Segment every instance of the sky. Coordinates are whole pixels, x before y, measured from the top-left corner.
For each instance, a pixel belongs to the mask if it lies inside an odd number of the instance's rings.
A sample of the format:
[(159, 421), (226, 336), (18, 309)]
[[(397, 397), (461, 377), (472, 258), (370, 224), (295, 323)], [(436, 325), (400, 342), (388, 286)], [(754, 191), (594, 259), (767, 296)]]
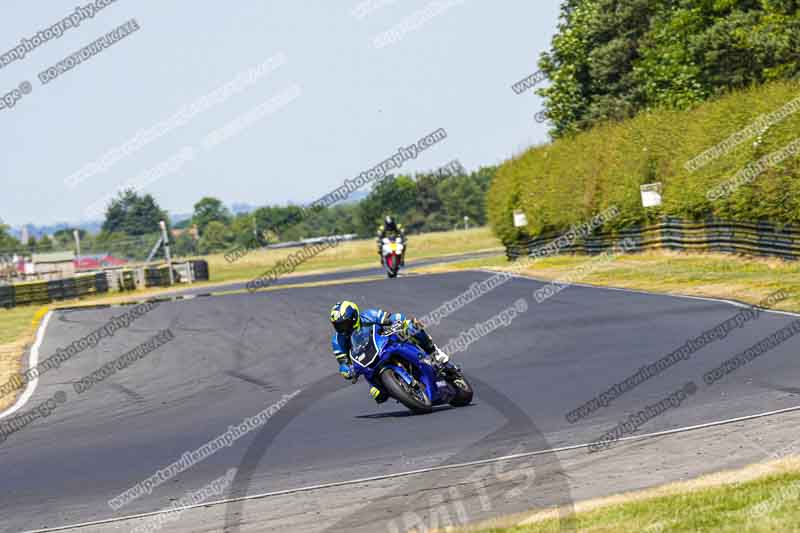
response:
[[(530, 146), (548, 141), (547, 125), (534, 119), (543, 102), (532, 90), (518, 95), (510, 86), (537, 71), (539, 53), (548, 49), (558, 21), (559, 0), (269, 0), (229, 3), (179, 0), (47, 0), (3, 0), (0, 11), (0, 220), (14, 227), (102, 219), (102, 205), (122, 187), (133, 185), (150, 194), (170, 213), (189, 213), (202, 196), (215, 196), (227, 204), (269, 205), (312, 202), (440, 128), (448, 136), (401, 164), (400, 174), (437, 169), (457, 158), (468, 170), (500, 163)], [(77, 61), (68, 58), (120, 27), (112, 39), (85, 49)], [(25, 54), (10, 53), (16, 46)]]

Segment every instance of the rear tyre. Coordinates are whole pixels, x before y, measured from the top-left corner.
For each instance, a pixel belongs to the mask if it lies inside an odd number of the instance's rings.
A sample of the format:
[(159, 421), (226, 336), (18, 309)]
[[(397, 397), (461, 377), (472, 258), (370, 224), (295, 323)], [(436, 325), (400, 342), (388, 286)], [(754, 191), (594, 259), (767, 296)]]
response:
[(432, 411), (432, 403), (425, 390), (422, 384), (418, 383), (414, 386), (408, 385), (401, 377), (397, 375), (393, 369), (389, 368), (382, 373), (380, 378), (388, 393), (409, 409), (416, 414), (426, 414)]
[(449, 381), (456, 391), (456, 395), (449, 403), (454, 407), (461, 407), (471, 404), (473, 397), (473, 390), (471, 385), (463, 375), (460, 375)]

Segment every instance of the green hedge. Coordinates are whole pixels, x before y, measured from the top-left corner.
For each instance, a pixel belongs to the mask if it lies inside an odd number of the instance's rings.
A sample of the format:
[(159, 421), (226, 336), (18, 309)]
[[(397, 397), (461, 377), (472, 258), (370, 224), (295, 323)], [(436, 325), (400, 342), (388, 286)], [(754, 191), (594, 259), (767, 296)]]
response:
[[(713, 202), (706, 197), (708, 190), (733, 176), (747, 165), (787, 145), (800, 136), (800, 111), (792, 114), (755, 137), (746, 140), (725, 155), (692, 172), (686, 169), (686, 163), (753, 123), (762, 115), (775, 112), (800, 96), (800, 82), (776, 82), (730, 94), (687, 111), (656, 110), (644, 113), (628, 121), (603, 124), (589, 131), (532, 148), (502, 165), (493, 180), (487, 199), (489, 220), (496, 233), (504, 243), (517, 242), (549, 232), (566, 230), (571, 224), (581, 223), (614, 204), (623, 212), (603, 229), (612, 231), (655, 222), (668, 215), (695, 222), (712, 217), (751, 222), (763, 221), (781, 225), (800, 224), (800, 158), (793, 157), (771, 168), (727, 197)], [(664, 202), (662, 206), (645, 210), (641, 205), (640, 184), (662, 181)], [(512, 212), (519, 208), (526, 213), (529, 225), (521, 230), (513, 227)]]

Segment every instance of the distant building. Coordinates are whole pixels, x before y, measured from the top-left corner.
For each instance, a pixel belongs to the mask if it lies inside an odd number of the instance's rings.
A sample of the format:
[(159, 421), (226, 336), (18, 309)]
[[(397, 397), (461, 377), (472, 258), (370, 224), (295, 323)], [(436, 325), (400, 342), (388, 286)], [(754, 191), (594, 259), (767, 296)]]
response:
[(196, 225), (192, 225), (190, 228), (184, 229), (171, 229), (171, 235), (173, 239), (178, 237), (187, 232), (195, 241), (199, 239), (199, 233)]
[(114, 267), (125, 265), (129, 262), (125, 259), (121, 259), (106, 253), (84, 256), (82, 256), (78, 259), (74, 260), (76, 270), (98, 270), (103, 268)]
[(75, 275), (75, 256), (73, 251), (33, 254), (31, 262), (33, 274), (41, 276), (47, 279), (59, 279)]

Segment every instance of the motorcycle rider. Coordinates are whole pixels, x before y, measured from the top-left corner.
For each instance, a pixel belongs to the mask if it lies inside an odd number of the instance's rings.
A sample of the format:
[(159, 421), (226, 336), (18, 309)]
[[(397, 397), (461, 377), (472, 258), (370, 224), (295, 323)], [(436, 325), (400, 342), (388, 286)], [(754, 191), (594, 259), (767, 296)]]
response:
[(385, 218), (384, 223), (377, 229), (377, 243), (378, 253), (381, 258), (382, 265), (383, 263), (382, 242), (385, 237), (393, 240), (400, 237), (403, 244), (403, 252), (400, 257), (400, 266), (404, 266), (404, 259), (407, 247), (405, 232), (402, 225), (397, 223), (392, 216), (388, 215)]
[[(362, 312), (355, 303), (348, 301), (343, 301), (335, 304), (331, 309), (330, 320), (335, 331), (332, 337), (332, 351), (339, 364), (339, 371), (344, 379), (351, 379), (354, 375), (349, 353), (352, 346), (351, 335), (362, 328), (368, 328), (374, 325), (389, 326), (398, 324), (402, 327), (400, 335), (414, 342), (438, 365), (443, 366), (449, 364), (449, 356), (439, 349), (425, 330), (420, 322), (414, 318), (408, 318), (401, 313), (391, 314), (380, 309), (367, 309)], [(379, 405), (389, 399), (389, 395), (381, 388), (380, 383), (370, 383), (370, 395)]]

